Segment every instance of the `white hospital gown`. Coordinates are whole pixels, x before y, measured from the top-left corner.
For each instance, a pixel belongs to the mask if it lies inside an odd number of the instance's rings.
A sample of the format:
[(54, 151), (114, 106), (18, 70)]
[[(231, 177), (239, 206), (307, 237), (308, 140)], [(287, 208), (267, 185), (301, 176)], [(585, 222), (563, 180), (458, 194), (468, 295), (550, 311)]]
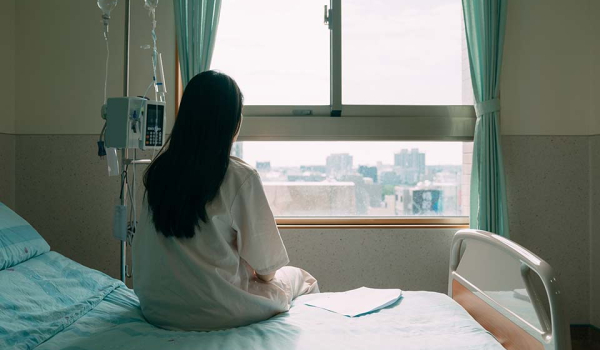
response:
[[(241, 326), (267, 319), (277, 314), (288, 310), (294, 297), (307, 293), (318, 292), (317, 281), (305, 271), (294, 267), (283, 267), (290, 261), (279, 233), (257, 172), (241, 160), (231, 156), (230, 164), (219, 192), (214, 200), (207, 205), (208, 223), (201, 223), (193, 238), (166, 237), (155, 231), (147, 205), (144, 206), (133, 245), (133, 273), (134, 289), (139, 298), (143, 314), (149, 322), (161, 328), (177, 330), (215, 330)], [(254, 270), (262, 276), (277, 271), (275, 278), (270, 284), (259, 280), (254, 276)]]

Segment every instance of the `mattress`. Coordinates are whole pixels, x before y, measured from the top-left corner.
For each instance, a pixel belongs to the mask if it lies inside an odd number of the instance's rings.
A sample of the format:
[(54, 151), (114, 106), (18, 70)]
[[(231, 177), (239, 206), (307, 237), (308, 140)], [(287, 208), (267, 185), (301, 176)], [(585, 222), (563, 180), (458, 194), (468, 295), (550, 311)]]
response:
[[(0, 348), (4, 349), (75, 350), (114, 349), (226, 349), (230, 350), (243, 349), (373, 349), (479, 349), (502, 350), (501, 345), (470, 316), (465, 310), (445, 294), (407, 290), (399, 301), (377, 312), (359, 317), (350, 318), (304, 304), (316, 295), (303, 296), (296, 299), (290, 311), (254, 325), (216, 332), (181, 332), (162, 330), (147, 323), (141, 313), (138, 300), (134, 293), (120, 282), (97, 271), (86, 268), (56, 253), (51, 252), (16, 266), (10, 275), (0, 271), (0, 295), (15, 292), (14, 283), (4, 284), (9, 281), (22, 283), (19, 292), (30, 296), (25, 303), (19, 298), (3, 298), (1, 307), (9, 307), (13, 312), (7, 317), (0, 313)], [(19, 332), (12, 334), (6, 331), (15, 317), (26, 321), (19, 327)], [(36, 311), (32, 306), (36, 299), (45, 305), (45, 312)], [(37, 264), (35, 259), (52, 260)], [(56, 323), (56, 315), (60, 315), (61, 322)], [(27, 263), (26, 269), (18, 267)], [(46, 288), (39, 288), (40, 284), (45, 284)], [(23, 283), (31, 278), (33, 282)]]

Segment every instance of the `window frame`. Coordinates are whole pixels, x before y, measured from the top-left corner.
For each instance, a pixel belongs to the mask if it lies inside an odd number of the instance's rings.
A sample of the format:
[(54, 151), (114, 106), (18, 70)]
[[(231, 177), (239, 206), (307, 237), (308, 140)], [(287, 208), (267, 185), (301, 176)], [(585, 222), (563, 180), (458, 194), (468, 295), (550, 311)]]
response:
[[(243, 108), (244, 124), (237, 141), (458, 141), (473, 141), (475, 126), (477, 118), (472, 105), (352, 105), (342, 104), (342, 31), (341, 0), (330, 0), (329, 8), (325, 9), (325, 21), (330, 31), (330, 105), (312, 105), (248, 105)], [(440, 228), (454, 229), (468, 228), (469, 216), (451, 217), (416, 217), (277, 217), (276, 221), (280, 228)], [(177, 46), (176, 50), (176, 85), (175, 90), (176, 100), (175, 113), (177, 114), (183, 92), (183, 88)]]

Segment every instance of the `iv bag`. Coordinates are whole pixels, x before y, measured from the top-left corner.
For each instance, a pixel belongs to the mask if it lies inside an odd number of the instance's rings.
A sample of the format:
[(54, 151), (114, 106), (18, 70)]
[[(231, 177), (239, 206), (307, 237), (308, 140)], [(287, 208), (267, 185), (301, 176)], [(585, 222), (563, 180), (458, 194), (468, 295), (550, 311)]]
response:
[(147, 8), (151, 11), (154, 11), (156, 8), (158, 4), (159, 0), (144, 0), (145, 6)]
[(98, 7), (102, 10), (103, 14), (109, 17), (110, 17), (110, 12), (116, 7), (118, 0), (97, 0)]

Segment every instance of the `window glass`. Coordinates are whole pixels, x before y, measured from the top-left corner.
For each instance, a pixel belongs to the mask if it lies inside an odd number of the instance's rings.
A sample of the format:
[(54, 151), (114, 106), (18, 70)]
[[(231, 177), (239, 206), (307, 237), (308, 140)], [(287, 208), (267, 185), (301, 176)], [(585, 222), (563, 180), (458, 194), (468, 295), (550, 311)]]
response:
[(283, 1), (279, 0), (227, 0), (222, 2), (220, 19), (211, 67), (230, 75), (236, 80), (245, 96), (245, 105), (329, 105), (330, 87), (329, 69), (330, 65), (329, 31), (327, 26), (323, 24), (323, 7), (330, 2), (326, 0)]
[(472, 93), (461, 1), (457, 0), (376, 0), (372, 1), (356, 0), (343, 0), (342, 5), (342, 94), (343, 104), (375, 105), (455, 105), (472, 104)]
[(261, 177), (270, 204), (276, 216), (383, 216), (387, 217), (426, 216), (468, 216), (469, 207), (469, 185), (471, 165), (472, 143), (468, 142), (301, 142), (294, 141), (281, 142), (239, 142), (235, 144), (232, 153), (257, 169)]

